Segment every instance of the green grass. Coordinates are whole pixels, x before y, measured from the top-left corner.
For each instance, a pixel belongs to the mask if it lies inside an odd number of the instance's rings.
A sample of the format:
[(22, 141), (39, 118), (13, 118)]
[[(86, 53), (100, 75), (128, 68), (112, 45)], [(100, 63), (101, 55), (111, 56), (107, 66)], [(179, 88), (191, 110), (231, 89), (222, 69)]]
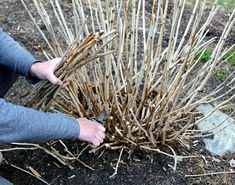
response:
[(228, 103), (225, 107), (226, 110), (229, 111), (235, 111), (235, 107), (234, 103), (230, 102), (232, 103)]
[(196, 58), (198, 59), (200, 56), (200, 62), (205, 63), (211, 59), (212, 51), (213, 50), (207, 49), (203, 52), (201, 52), (197, 54)]
[(231, 67), (235, 67), (235, 50), (232, 50), (230, 51), (226, 54), (225, 59), (227, 59), (227, 61), (230, 66)]
[(219, 70), (215, 70), (213, 73), (213, 76), (217, 79), (221, 81), (223, 81), (227, 78), (228, 74), (228, 70), (222, 69), (217, 69)]
[[(212, 51), (213, 50), (207, 49), (203, 52), (201, 52), (197, 54), (196, 59), (200, 59), (198, 60), (202, 63), (205, 63), (211, 59)], [(229, 67), (234, 68), (235, 66), (235, 50), (229, 50), (231, 51), (227, 52), (223, 59), (224, 61), (225, 59), (228, 66)], [(224, 81), (227, 77), (229, 73), (228, 69), (218, 69), (213, 72), (213, 76), (217, 79), (221, 81)]]
[[(217, 4), (222, 6), (223, 8), (223, 9), (231, 11), (232, 10), (235, 8), (235, 0), (217, 0)], [(216, 1), (214, 0), (207, 0), (207, 2), (215, 3), (214, 2)], [(195, 2), (195, 0), (187, 0), (190, 2)]]
[[(233, 0), (218, 0), (217, 3), (221, 5), (229, 6), (235, 6), (235, 1)], [(215, 1), (211, 0), (209, 1), (213, 2)], [(233, 7), (231, 7), (231, 8), (232, 8)]]
[[(198, 59), (201, 61), (199, 62), (205, 63), (211, 59), (212, 51), (211, 49), (206, 49), (205, 51), (201, 52), (198, 53), (196, 57), (196, 59)], [(226, 54), (223, 58), (223, 60), (227, 60), (226, 61), (230, 67), (235, 67), (235, 50), (230, 50), (230, 51), (226, 53)]]

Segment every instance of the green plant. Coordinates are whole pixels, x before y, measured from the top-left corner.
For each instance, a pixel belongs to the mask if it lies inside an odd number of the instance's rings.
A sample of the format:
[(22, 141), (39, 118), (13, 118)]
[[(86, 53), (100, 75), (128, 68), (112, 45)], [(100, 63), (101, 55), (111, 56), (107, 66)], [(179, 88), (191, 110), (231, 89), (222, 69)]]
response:
[(212, 55), (212, 50), (208, 49), (207, 48), (204, 52), (200, 52), (198, 53), (196, 58), (200, 60), (200, 62), (203, 62), (204, 63), (210, 60)]
[(228, 103), (224, 109), (228, 111), (232, 111), (230, 112), (235, 111), (235, 105), (232, 101), (231, 103)]
[(231, 67), (235, 67), (235, 50), (231, 50), (225, 55), (224, 59), (226, 59), (228, 63)]
[(218, 80), (223, 81), (227, 78), (228, 74), (228, 70), (224, 69), (217, 69), (219, 70), (215, 70), (213, 73), (213, 76), (218, 79)]
[[(227, 12), (234, 10), (235, 6), (235, 1), (233, 0), (215, 0), (217, 1), (213, 0), (208, 0), (208, 1), (210, 4), (215, 3), (220, 6), (222, 6), (222, 9), (225, 11), (229, 11)], [(195, 0), (188, 0), (188, 2), (194, 3), (197, 1)]]

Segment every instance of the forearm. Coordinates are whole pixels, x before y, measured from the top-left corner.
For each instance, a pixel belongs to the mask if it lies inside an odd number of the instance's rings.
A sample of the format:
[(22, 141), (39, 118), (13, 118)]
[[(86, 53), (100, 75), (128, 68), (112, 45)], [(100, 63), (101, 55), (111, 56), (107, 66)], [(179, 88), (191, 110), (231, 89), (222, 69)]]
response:
[(27, 51), (22, 47), (0, 28), (0, 65), (6, 66), (10, 68), (13, 71), (24, 76), (29, 77), (29, 73), (31, 65), (36, 61), (34, 57)]
[(14, 105), (6, 102), (2, 99), (0, 99), (0, 143), (6, 143), (24, 141), (44, 141), (54, 139), (77, 139), (79, 135), (80, 129), (78, 122), (74, 119), (61, 114), (50, 113), (46, 113), (23, 107)]

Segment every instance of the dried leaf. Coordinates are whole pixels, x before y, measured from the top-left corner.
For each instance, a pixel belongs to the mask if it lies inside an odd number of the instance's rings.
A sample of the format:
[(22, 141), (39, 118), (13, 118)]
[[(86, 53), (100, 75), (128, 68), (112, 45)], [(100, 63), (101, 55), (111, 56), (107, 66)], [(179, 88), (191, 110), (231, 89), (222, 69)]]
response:
[(212, 160), (218, 163), (222, 162), (221, 161), (220, 159), (213, 157), (212, 156)]
[(41, 178), (41, 176), (33, 167), (29, 166), (28, 167), (28, 168), (36, 177)]

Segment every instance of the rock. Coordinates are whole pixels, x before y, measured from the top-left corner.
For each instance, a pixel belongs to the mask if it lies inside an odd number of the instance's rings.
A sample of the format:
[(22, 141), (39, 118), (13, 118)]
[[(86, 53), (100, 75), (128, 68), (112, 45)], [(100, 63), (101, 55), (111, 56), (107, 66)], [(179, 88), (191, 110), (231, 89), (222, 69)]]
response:
[(235, 168), (235, 160), (233, 159), (232, 158), (229, 162), (230, 166), (233, 168)]
[[(214, 155), (218, 155), (222, 156), (228, 152), (234, 152), (235, 150), (235, 120), (224, 113), (218, 110), (216, 110), (216, 111), (209, 116), (209, 117), (202, 121), (198, 124), (199, 130), (208, 131), (212, 132), (214, 135), (213, 139), (209, 139), (207, 138), (203, 139), (204, 142), (206, 146), (206, 149), (212, 153)], [(208, 104), (202, 104), (204, 105), (200, 105), (197, 109), (197, 111), (202, 113), (202, 114), (206, 115), (211, 112), (214, 108), (212, 105)]]

